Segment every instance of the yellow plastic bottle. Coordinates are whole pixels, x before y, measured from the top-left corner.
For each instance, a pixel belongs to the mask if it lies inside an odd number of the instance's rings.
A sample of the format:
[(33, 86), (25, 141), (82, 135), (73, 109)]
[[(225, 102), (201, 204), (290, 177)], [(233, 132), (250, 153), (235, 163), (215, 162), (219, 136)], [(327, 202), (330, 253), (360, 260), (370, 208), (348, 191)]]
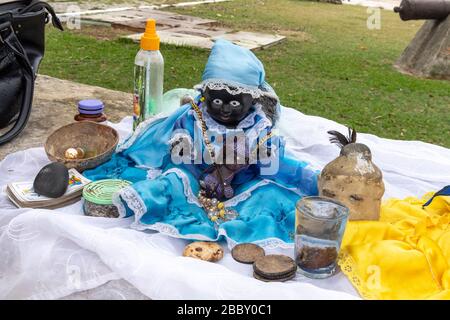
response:
[(134, 95), (133, 130), (143, 121), (162, 112), (163, 83), (164, 79), (164, 60), (160, 50), (160, 39), (156, 31), (156, 21), (153, 19), (149, 19), (146, 25), (146, 29), (141, 39), (140, 45), (140, 49), (135, 58), (134, 79)]

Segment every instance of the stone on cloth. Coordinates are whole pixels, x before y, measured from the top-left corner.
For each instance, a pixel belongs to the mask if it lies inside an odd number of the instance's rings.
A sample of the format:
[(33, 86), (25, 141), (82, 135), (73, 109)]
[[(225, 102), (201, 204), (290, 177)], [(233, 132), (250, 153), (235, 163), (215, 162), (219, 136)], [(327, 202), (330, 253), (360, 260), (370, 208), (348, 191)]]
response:
[(58, 198), (64, 195), (68, 187), (69, 177), (68, 169), (63, 164), (58, 162), (54, 162), (47, 165), (40, 170), (38, 174), (35, 178), (33, 185), (34, 191), (39, 195), (51, 198)]

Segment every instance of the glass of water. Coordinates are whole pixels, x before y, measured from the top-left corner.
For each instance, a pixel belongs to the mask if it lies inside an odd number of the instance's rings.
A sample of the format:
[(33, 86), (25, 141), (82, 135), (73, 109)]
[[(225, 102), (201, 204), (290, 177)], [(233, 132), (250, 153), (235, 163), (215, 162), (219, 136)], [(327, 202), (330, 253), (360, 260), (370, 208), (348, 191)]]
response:
[(335, 273), (336, 269), (336, 263), (342, 239), (345, 229), (349, 214), (349, 209), (344, 205), (336, 200), (323, 197), (305, 197), (296, 204), (295, 256), (296, 262), (299, 268), (300, 273), (310, 278), (320, 279), (329, 277)]

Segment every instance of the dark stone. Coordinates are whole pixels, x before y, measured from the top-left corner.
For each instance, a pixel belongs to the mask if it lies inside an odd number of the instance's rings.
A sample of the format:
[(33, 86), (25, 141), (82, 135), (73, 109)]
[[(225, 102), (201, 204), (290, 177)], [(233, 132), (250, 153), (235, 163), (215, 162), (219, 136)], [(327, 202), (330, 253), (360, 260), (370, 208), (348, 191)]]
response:
[(61, 163), (57, 162), (49, 164), (42, 168), (36, 177), (33, 184), (34, 190), (37, 194), (51, 198), (58, 198), (64, 195), (68, 187), (69, 177), (68, 169)]
[(297, 253), (297, 263), (302, 269), (306, 269), (313, 270), (327, 267), (335, 263), (338, 257), (338, 252), (335, 246), (327, 247), (322, 247), (302, 246)]

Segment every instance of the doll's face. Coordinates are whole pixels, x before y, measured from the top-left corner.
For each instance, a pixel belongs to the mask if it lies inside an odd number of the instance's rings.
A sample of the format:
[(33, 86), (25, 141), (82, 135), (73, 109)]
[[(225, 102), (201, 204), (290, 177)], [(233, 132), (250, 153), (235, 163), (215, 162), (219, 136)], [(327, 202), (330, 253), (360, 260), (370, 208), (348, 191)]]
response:
[(249, 94), (244, 94), (232, 95), (226, 90), (211, 90), (207, 88), (204, 94), (208, 112), (212, 118), (220, 123), (230, 127), (236, 126), (249, 112), (253, 104), (253, 97)]

